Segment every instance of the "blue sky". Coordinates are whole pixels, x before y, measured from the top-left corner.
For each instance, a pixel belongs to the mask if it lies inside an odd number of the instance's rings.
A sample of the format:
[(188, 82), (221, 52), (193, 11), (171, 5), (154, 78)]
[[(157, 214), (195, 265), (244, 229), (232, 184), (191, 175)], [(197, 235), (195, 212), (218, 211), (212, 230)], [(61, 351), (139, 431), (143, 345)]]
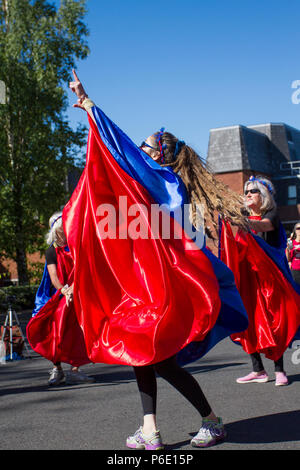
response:
[[(300, 42), (300, 0), (238, 0), (88, 0), (86, 22), (90, 32), (88, 41), (91, 52), (87, 59), (78, 63), (77, 72), (89, 95), (103, 111), (137, 143), (163, 126), (197, 150), (202, 156), (206, 157), (210, 128), (237, 125), (251, 125), (269, 122), (283, 122), (300, 129), (300, 104), (292, 104), (292, 83), (300, 78), (299, 46)], [(73, 126), (79, 121), (88, 123), (82, 111), (71, 107), (75, 100), (70, 92), (70, 105), (68, 115)]]

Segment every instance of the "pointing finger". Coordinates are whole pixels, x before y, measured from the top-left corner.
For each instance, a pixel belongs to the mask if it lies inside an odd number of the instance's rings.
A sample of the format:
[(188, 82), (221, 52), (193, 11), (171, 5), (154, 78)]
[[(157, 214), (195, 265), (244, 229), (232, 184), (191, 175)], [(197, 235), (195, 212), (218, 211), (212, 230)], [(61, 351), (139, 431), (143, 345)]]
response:
[(79, 79), (76, 73), (75, 69), (72, 70), (75, 81), (79, 81)]

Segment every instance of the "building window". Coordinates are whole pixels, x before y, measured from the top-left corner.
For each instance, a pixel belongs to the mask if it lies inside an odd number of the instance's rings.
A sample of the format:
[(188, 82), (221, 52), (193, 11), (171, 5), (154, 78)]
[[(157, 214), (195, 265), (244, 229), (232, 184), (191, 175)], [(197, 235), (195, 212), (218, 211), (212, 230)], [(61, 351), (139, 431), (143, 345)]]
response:
[(297, 190), (296, 185), (291, 185), (289, 186), (288, 187), (288, 205), (293, 205), (297, 204)]

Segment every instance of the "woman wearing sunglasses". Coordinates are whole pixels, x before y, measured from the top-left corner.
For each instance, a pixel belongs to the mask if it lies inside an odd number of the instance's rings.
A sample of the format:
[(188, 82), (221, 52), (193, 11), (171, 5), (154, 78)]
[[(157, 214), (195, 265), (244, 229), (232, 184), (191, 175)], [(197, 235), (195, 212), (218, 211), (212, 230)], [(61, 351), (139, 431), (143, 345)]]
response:
[(293, 278), (296, 283), (300, 285), (300, 222), (297, 222), (294, 227), (292, 233), (288, 242), (287, 251), (287, 257), (290, 267)]
[(244, 189), (245, 204), (252, 233), (238, 232), (234, 238), (229, 225), (223, 224), (221, 257), (224, 261), (234, 272), (238, 288), (248, 314), (249, 326), (244, 332), (231, 335), (232, 340), (239, 343), (250, 356), (253, 368), (252, 372), (237, 379), (237, 383), (243, 384), (255, 382), (263, 383), (269, 380), (260, 355), (264, 353), (267, 358), (273, 360), (275, 367), (275, 386), (283, 386), (289, 384), (283, 365), (283, 355), (296, 333), (300, 323), (299, 294), (291, 276), (285, 255), (286, 243), (286, 235), (278, 216), (274, 196), (275, 192), (271, 181), (261, 176), (256, 177), (252, 176), (245, 184)]
[(276, 247), (278, 243), (279, 233), (279, 217), (278, 217), (276, 204), (273, 196), (275, 191), (271, 182), (265, 178), (259, 177), (257, 180), (252, 177), (245, 184), (244, 192), (245, 198), (245, 205), (250, 213), (248, 220), (250, 221), (250, 225), (255, 234), (261, 237), (270, 245)]
[[(128, 448), (155, 450), (164, 448), (156, 423), (157, 385), (156, 372), (165, 379), (193, 405), (202, 418), (202, 426), (190, 444), (196, 447), (207, 447), (225, 439), (225, 430), (221, 419), (215, 414), (194, 377), (178, 363), (177, 353), (186, 349), (185, 345), (203, 343), (203, 338), (210, 340), (210, 332), (216, 323), (210, 321), (211, 313), (217, 316), (229, 310), (235, 331), (242, 331), (248, 324), (246, 313), (237, 290), (230, 270), (207, 250), (185, 241), (185, 230), (182, 241), (171, 237), (142, 240), (128, 238), (109, 240), (100, 235), (95, 236), (94, 220), (99, 212), (100, 202), (112, 201), (120, 212), (119, 194), (127, 197), (129, 207), (133, 202), (148, 209), (161, 203), (173, 210), (190, 200), (193, 226), (198, 227), (197, 205), (202, 204), (206, 232), (219, 234), (214, 218), (216, 209), (236, 224), (248, 228), (248, 223), (241, 214), (243, 204), (241, 198), (215, 179), (205, 168), (197, 154), (185, 143), (163, 129), (151, 135), (138, 147), (89, 99), (74, 71), (74, 81), (69, 84), (78, 99), (76, 106), (89, 112), (90, 130), (86, 168), (72, 199), (64, 210), (64, 218), (70, 249), (81, 254), (75, 266), (74, 302), (79, 308), (89, 352), (95, 362), (133, 365), (144, 412), (143, 425), (125, 441)], [(84, 231), (74, 235), (69, 229), (74, 218), (77, 229)], [(175, 230), (182, 227), (175, 217), (170, 222)], [(90, 278), (87, 297), (82, 286)], [(209, 270), (218, 264), (218, 278)], [(99, 266), (92, 274), (88, 269)], [(230, 300), (225, 309), (219, 307)], [(226, 330), (225, 321), (222, 325), (222, 332)], [(147, 210), (142, 214), (147, 221)]]
[[(244, 185), (245, 204), (250, 213), (248, 218), (253, 232), (262, 238), (269, 244), (275, 247), (278, 245), (279, 233), (279, 225), (280, 223), (274, 198), (274, 188), (271, 182), (267, 179), (262, 177), (257, 178), (251, 177)], [(268, 382), (268, 376), (264, 368), (261, 356), (257, 351), (250, 354), (253, 367), (253, 371), (249, 374), (243, 377), (237, 378), (237, 383), (264, 382)], [(276, 362), (274, 360), (276, 380), (276, 385), (287, 385), (288, 381), (283, 366), (283, 355)]]

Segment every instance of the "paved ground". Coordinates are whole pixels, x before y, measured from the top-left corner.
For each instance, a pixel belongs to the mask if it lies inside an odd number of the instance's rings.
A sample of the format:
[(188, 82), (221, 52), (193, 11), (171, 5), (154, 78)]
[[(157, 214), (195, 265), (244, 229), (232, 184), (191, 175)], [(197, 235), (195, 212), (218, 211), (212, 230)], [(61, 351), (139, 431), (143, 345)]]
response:
[[(0, 367), (0, 450), (125, 450), (124, 440), (128, 434), (134, 432), (141, 422), (141, 405), (132, 371), (129, 367), (98, 364), (84, 366), (83, 370), (96, 378), (95, 384), (68, 386), (64, 385), (49, 389), (47, 382), (50, 363), (32, 352), (32, 358), (19, 361), (8, 362)], [(199, 382), (216, 413), (223, 417), (228, 434), (227, 441), (203, 452), (226, 450), (300, 450), (300, 412), (299, 408), (300, 394), (300, 366), (291, 362), (292, 349), (285, 352), (285, 365), (291, 384), (286, 387), (274, 387), (273, 363), (265, 359), (265, 365), (271, 380), (265, 384), (238, 385), (234, 380), (249, 371), (249, 361), (242, 349), (227, 339), (220, 343), (203, 359), (186, 367)], [(158, 403), (158, 423), (168, 450), (189, 453), (193, 451), (189, 444), (192, 435), (197, 432), (200, 422), (196, 412), (180, 395), (161, 379), (158, 379), (159, 398)], [(21, 313), (22, 325), (26, 325), (26, 317)]]

